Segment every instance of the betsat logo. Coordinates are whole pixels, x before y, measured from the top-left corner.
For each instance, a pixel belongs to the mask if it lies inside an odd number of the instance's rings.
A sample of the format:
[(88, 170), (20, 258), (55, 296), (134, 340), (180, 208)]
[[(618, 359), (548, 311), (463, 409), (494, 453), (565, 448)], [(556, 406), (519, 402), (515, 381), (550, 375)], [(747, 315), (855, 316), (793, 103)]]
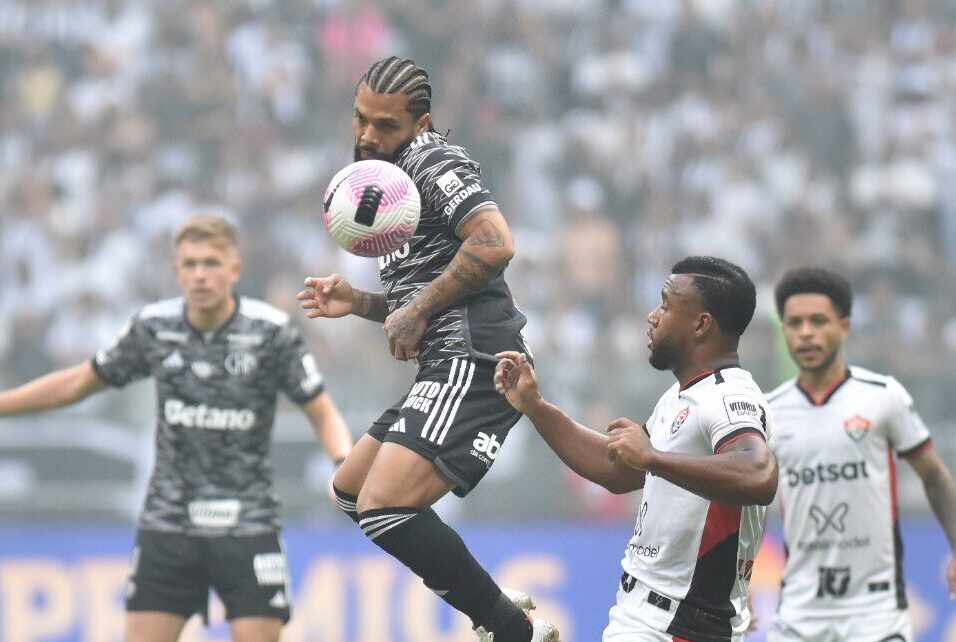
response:
[(494, 461), (501, 447), (501, 443), (497, 441), (496, 436), (492, 434), (490, 435), (480, 431), (477, 438), (473, 442), (473, 448), (470, 452), (471, 455), (476, 457), (487, 466), (490, 467)]
[(256, 422), (256, 415), (252, 410), (246, 409), (209, 407), (205, 404), (189, 405), (178, 399), (172, 398), (165, 401), (164, 406), (164, 419), (168, 425), (211, 430), (223, 430), (246, 431), (252, 428)]
[(792, 488), (803, 485), (808, 486), (813, 484), (843, 481), (850, 481), (869, 478), (865, 460), (850, 462), (823, 464), (819, 464), (815, 467), (806, 467), (796, 470), (788, 467), (786, 474), (788, 486)]

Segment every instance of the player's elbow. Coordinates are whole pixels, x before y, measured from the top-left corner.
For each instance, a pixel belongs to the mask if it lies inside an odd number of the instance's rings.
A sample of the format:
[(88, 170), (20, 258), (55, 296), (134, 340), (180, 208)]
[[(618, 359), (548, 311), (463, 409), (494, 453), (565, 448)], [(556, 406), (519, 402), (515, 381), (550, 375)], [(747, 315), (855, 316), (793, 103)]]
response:
[(777, 460), (768, 449), (762, 455), (755, 464), (753, 491), (753, 503), (758, 505), (767, 506), (775, 499), (779, 478)]

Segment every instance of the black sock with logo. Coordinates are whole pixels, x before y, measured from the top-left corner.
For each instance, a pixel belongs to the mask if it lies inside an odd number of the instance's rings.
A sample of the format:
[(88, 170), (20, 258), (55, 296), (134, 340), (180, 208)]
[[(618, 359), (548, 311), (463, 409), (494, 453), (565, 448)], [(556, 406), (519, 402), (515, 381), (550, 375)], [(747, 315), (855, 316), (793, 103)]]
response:
[(458, 534), (450, 527), (430, 508), (423, 510), (411, 508), (388, 508), (364, 511), (358, 514), (360, 527), (370, 540), (402, 563), (423, 580), (425, 585), (453, 607), (471, 618), (474, 627), (481, 626), (495, 633), (495, 642), (529, 642), (531, 638), (531, 625), (526, 615), (505, 596), (491, 577), (472, 555)]

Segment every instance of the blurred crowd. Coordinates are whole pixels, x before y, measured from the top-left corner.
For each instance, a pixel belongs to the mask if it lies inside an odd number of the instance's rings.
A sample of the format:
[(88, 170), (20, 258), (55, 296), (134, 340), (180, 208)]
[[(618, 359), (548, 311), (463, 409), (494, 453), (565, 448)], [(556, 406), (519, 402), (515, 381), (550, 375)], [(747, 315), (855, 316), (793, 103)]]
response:
[(342, 272), (362, 287), (377, 288), (377, 264), (334, 248), (321, 226), (321, 197), (329, 177), (350, 159), (353, 85), (372, 61), (391, 54), (407, 55), (431, 72), (435, 126), (471, 151), (516, 234), (517, 256), (508, 272), (549, 395), (594, 426), (620, 415), (645, 416), (669, 379), (646, 366), (645, 314), (658, 303), (661, 284), (674, 260), (690, 253), (718, 254), (744, 265), (759, 285), (758, 316), (743, 342), (744, 360), (767, 390), (791, 374), (774, 319), (772, 283), (788, 267), (814, 262), (845, 272), (857, 290), (850, 360), (895, 375), (908, 386), (929, 423), (946, 430), (955, 415), (948, 392), (956, 387), (956, 28), (956, 5), (948, 0), (477, 0), (462, 2), (435, 0), (7, 0), (0, 5), (0, 385), (6, 386), (92, 356), (143, 302), (175, 294), (169, 238), (176, 225), (197, 212), (223, 213), (239, 223), (245, 242), (242, 293), (262, 297), (297, 316), (315, 348), (333, 392), (345, 408), (376, 410), (397, 398), (412, 366), (391, 360), (380, 328), (358, 319), (306, 322), (294, 298), (304, 275)]

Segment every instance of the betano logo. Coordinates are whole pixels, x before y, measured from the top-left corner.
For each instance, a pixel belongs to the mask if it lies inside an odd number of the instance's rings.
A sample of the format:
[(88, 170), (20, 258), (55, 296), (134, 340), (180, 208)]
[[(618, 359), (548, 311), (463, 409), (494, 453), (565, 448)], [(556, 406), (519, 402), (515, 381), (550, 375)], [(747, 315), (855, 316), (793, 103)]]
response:
[(230, 430), (245, 431), (250, 429), (255, 425), (256, 415), (252, 410), (246, 409), (210, 407), (204, 404), (189, 405), (178, 399), (167, 399), (164, 405), (164, 420), (171, 426), (179, 426), (212, 430)]

